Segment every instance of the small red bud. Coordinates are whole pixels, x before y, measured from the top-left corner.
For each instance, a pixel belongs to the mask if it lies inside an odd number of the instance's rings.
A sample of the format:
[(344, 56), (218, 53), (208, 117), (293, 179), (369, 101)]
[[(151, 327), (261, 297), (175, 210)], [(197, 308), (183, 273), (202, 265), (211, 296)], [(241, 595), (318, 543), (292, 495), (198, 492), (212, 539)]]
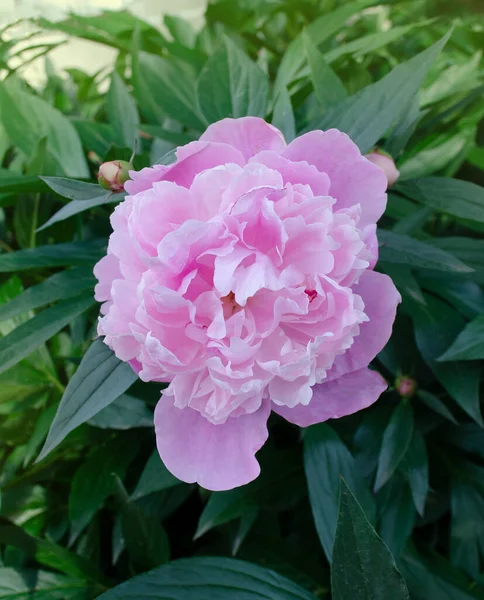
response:
[(415, 393), (417, 388), (417, 383), (414, 378), (409, 376), (403, 375), (396, 378), (395, 387), (400, 396), (404, 398), (408, 398), (412, 397)]
[(129, 162), (121, 160), (116, 160), (103, 163), (100, 167), (98, 173), (98, 181), (100, 186), (104, 189), (114, 192), (119, 192), (123, 190), (125, 182), (129, 179), (129, 172), (133, 167)]
[(385, 152), (377, 148), (375, 148), (373, 152), (365, 156), (369, 161), (378, 166), (383, 170), (387, 178), (388, 182), (388, 187), (392, 186), (396, 182), (400, 175), (400, 173), (396, 167), (392, 157)]

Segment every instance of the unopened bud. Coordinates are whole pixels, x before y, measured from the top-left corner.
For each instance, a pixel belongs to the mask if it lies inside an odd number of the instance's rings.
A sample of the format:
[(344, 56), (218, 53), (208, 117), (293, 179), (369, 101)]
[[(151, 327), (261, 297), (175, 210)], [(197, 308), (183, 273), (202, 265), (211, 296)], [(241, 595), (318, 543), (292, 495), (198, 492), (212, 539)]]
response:
[(129, 179), (129, 172), (133, 167), (129, 162), (121, 160), (116, 160), (114, 161), (106, 162), (101, 165), (98, 172), (98, 182), (102, 188), (114, 192), (119, 192), (123, 190), (125, 182)]
[(381, 150), (376, 147), (373, 152), (365, 156), (371, 162), (381, 168), (384, 172), (387, 178), (388, 182), (388, 187), (392, 186), (396, 182), (400, 175), (400, 173), (396, 167), (392, 157), (388, 154)]
[(404, 398), (408, 398), (412, 397), (415, 393), (417, 388), (417, 383), (413, 377), (403, 375), (396, 378), (395, 387), (400, 396)]

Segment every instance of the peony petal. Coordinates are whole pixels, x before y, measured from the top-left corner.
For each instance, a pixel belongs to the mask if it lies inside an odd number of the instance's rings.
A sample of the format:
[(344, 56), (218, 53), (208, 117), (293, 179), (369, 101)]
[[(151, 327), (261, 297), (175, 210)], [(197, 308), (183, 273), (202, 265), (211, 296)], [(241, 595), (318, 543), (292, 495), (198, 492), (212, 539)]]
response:
[(333, 380), (343, 375), (357, 370), (367, 365), (385, 346), (391, 336), (392, 328), (396, 313), (397, 306), (402, 299), (391, 279), (386, 275), (372, 271), (364, 271), (357, 285), (353, 287), (354, 292), (362, 297), (365, 305), (365, 312), (370, 320), (360, 325), (360, 333), (354, 340), (353, 345), (342, 355), (336, 357), (334, 365), (328, 373), (328, 380)]
[(108, 253), (94, 266), (94, 276), (99, 280), (95, 287), (95, 299), (99, 302), (110, 300), (111, 287), (114, 280), (122, 277), (119, 267), (119, 259), (112, 254)]
[(330, 188), (330, 181), (328, 175), (319, 171), (315, 166), (304, 162), (293, 162), (273, 151), (263, 151), (250, 159), (250, 163), (260, 163), (278, 172), (282, 175), (285, 184), (289, 183), (294, 184), (306, 184), (310, 186), (314, 196), (327, 196)]
[(218, 142), (229, 144), (240, 151), (243, 155), (246, 161), (259, 152), (263, 150), (273, 150), (277, 152), (282, 152), (286, 145), (283, 135), (278, 129), (264, 121), (263, 119), (255, 117), (246, 117), (237, 119), (227, 118), (210, 125), (201, 137), (199, 141)]
[(260, 467), (254, 454), (262, 447), (268, 437), (267, 422), (270, 411), (270, 403), (266, 402), (254, 413), (228, 419), (224, 424), (213, 425), (196, 410), (189, 408), (180, 409), (174, 406), (170, 397), (162, 397), (156, 407), (154, 419), (158, 451), (163, 462), (170, 472), (183, 481), (190, 483), (198, 482), (204, 488), (215, 491), (228, 490), (248, 483), (259, 475)]
[(273, 404), (272, 409), (288, 421), (301, 427), (305, 427), (334, 418), (338, 418), (355, 413), (373, 404), (388, 386), (380, 374), (367, 368), (363, 368), (350, 374), (345, 375), (334, 381), (313, 386), (313, 397), (307, 406), (298, 405), (293, 408)]
[(383, 213), (386, 206), (386, 198), (387, 178), (382, 170), (362, 156), (358, 148), (347, 135), (335, 129), (324, 131), (312, 131), (303, 135), (291, 142), (285, 150), (283, 155), (293, 161), (305, 161), (317, 167), (320, 172), (328, 174), (331, 181), (330, 193), (337, 201), (334, 209), (348, 208), (359, 203), (362, 209), (360, 229), (369, 224), (375, 224)]
[(220, 143), (210, 143), (195, 141), (177, 149), (177, 161), (170, 166), (157, 165), (145, 168), (138, 172), (130, 170), (130, 179), (125, 184), (126, 191), (133, 196), (152, 187), (155, 182), (164, 181), (170, 181), (185, 187), (189, 187), (197, 174), (206, 169), (229, 163), (235, 163), (242, 166), (246, 162), (240, 152), (231, 145)]

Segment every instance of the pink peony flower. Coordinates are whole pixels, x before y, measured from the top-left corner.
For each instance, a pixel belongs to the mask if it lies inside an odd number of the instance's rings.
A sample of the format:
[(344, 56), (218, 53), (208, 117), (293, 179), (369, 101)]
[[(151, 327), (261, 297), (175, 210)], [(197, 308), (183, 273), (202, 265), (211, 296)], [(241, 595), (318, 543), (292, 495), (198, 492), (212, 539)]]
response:
[(400, 297), (390, 278), (372, 270), (377, 258), (376, 222), (385, 210), (387, 179), (382, 170), (364, 158), (348, 136), (336, 130), (312, 131), (286, 145), (281, 132), (261, 119), (248, 117), (235, 120), (227, 118), (210, 126), (199, 140), (177, 149), (177, 163), (130, 173), (132, 179), (124, 185), (129, 195), (114, 211), (107, 255), (95, 266), (97, 300), (102, 301), (98, 332), (121, 360), (128, 361), (144, 381), (170, 382), (154, 411), (158, 451), (167, 468), (177, 477), (212, 490), (227, 490), (255, 479), (260, 469), (255, 454), (267, 440), (267, 420), (272, 410), (301, 427), (350, 414), (371, 405), (387, 387), (385, 381), (367, 366), (388, 341)]

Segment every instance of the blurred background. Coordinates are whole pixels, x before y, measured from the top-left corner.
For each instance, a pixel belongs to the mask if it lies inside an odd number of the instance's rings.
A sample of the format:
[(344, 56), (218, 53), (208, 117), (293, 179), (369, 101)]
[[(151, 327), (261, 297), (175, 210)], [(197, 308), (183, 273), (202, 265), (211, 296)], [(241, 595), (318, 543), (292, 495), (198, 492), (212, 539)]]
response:
[[(103, 10), (121, 10), (126, 9), (138, 17), (163, 30), (163, 19), (165, 15), (176, 15), (186, 20), (197, 30), (202, 26), (208, 0), (86, 0), (79, 2), (72, 0), (1, 0), (0, 5), (0, 19), (1, 29), (17, 22), (14, 27), (9, 27), (6, 37), (12, 39), (34, 31), (34, 25), (22, 20), (41, 17), (54, 21), (60, 21), (73, 13), (84, 16), (101, 14)], [(49, 53), (49, 58), (56, 69), (78, 68), (88, 73), (94, 73), (115, 60), (117, 52), (113, 49), (97, 43), (85, 40), (70, 38)], [(42, 56), (29, 62), (22, 71), (27, 80), (37, 86), (43, 84), (46, 78), (45, 63)], [(43, 43), (55, 43), (66, 38), (55, 33), (47, 33), (40, 38)], [(21, 62), (30, 56), (24, 54), (17, 59)], [(31, 50), (30, 55), (35, 57), (35, 52)]]

